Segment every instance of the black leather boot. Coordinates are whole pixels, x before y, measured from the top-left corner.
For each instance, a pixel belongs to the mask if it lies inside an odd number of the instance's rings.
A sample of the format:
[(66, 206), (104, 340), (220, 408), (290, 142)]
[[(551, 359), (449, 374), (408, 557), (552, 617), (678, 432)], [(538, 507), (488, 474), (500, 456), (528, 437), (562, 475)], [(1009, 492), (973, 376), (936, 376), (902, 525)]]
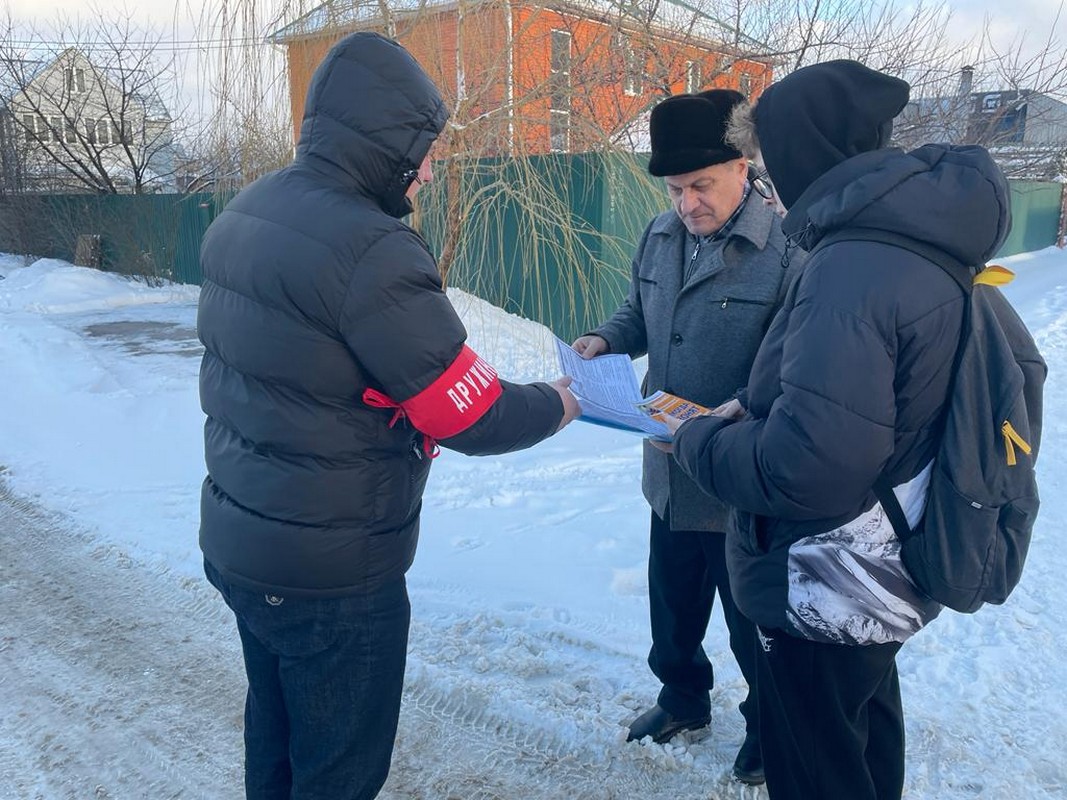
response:
[(759, 785), (765, 782), (763, 762), (759, 739), (747, 733), (745, 739), (736, 757), (733, 767), (733, 775), (738, 781), (750, 785)]
[(629, 734), (626, 741), (640, 740), (650, 735), (655, 743), (666, 743), (677, 733), (688, 730), (695, 730), (706, 727), (710, 722), (710, 714), (688, 718), (675, 717), (669, 713), (657, 704), (637, 718), (629, 727)]

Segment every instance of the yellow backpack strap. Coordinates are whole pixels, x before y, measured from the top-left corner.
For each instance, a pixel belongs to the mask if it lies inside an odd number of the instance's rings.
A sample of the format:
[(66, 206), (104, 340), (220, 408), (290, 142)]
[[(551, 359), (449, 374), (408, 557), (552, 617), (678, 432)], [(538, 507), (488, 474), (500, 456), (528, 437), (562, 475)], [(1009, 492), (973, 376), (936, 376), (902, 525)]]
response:
[[(1009, 466), (1017, 465), (1016, 447), (1029, 456), (1033, 450), (1014, 428), (1009, 421), (1005, 420), (1001, 427), (1006, 453), (1006, 461)], [(1013, 272), (999, 265), (989, 265), (976, 274), (973, 280), (973, 285), (982, 285), (998, 287), (1010, 283), (1015, 277)]]
[(1013, 272), (999, 265), (989, 265), (977, 273), (973, 280), (973, 285), (1003, 286), (1011, 282), (1015, 276)]
[(1004, 439), (1006, 451), (1006, 461), (1009, 466), (1015, 466), (1017, 462), (1015, 451), (1016, 446), (1027, 455), (1030, 455), (1032, 451), (1031, 447), (1014, 428), (1009, 421), (1005, 420), (1001, 428)]

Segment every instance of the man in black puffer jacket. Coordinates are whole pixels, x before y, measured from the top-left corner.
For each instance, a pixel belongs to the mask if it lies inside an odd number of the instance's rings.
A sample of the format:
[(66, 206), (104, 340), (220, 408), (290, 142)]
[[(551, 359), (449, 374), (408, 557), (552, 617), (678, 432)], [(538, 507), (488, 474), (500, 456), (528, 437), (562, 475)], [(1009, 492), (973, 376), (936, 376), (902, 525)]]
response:
[(200, 256), (204, 275), (197, 326), (205, 349), (200, 378), (208, 475), (203, 488), (200, 540), (207, 575), (236, 614), (249, 683), (245, 714), (247, 797), (351, 800), (376, 797), (387, 775), (398, 720), (410, 612), (404, 576), (415, 555), (423, 490), (437, 445), (472, 454), (502, 453), (531, 446), (556, 432), (579, 413), (565, 380), (550, 384), (511, 385), (465, 344), (466, 331), (443, 291), (434, 259), (419, 236), (402, 222), (420, 185), (433, 178), (428, 154), (448, 115), (433, 83), (401, 46), (376, 34), (357, 32), (332, 48), (311, 80), (295, 163), (253, 183), (230, 202), (205, 235)]
[(734, 142), (766, 167), (781, 205), (789, 210), (782, 227), (789, 240), (811, 253), (754, 360), (742, 419), (704, 417), (681, 425), (674, 440), (675, 459), (698, 484), (741, 511), (727, 543), (731, 585), (738, 607), (760, 627), (757, 684), (767, 787), (772, 800), (890, 800), (901, 797), (904, 777), (904, 726), (895, 656), (904, 641), (939, 612), (939, 606), (920, 594), (900, 562), (899, 542), (872, 489), (882, 473), (890, 480), (912, 527), (921, 518), (962, 324), (965, 296), (949, 275), (919, 252), (939, 251), (967, 265), (981, 265), (1000, 247), (1010, 228), (1008, 187), (1000, 171), (983, 148), (928, 145), (908, 153), (887, 146), (892, 121), (908, 101), (908, 84), (850, 61), (835, 61), (800, 69), (765, 90), (749, 119), (733, 120)]

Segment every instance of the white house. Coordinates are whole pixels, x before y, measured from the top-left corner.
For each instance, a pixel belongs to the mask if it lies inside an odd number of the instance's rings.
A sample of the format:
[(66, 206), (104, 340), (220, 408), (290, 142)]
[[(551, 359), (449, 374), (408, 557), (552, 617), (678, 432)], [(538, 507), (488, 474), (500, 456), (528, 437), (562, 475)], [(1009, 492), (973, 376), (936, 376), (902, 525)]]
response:
[(15, 152), (21, 190), (45, 192), (93, 191), (107, 193), (173, 190), (176, 154), (171, 118), (147, 73), (139, 68), (95, 65), (82, 51), (71, 47), (48, 61), (0, 61), (0, 90), (5, 92), (0, 108), (8, 149)]

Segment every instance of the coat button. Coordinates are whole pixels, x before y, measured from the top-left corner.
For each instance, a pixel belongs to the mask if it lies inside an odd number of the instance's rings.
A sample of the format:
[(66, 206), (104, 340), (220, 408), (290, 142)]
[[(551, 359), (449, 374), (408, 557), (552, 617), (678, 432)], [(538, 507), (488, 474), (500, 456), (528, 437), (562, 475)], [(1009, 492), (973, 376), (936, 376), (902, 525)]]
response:
[(671, 338), (673, 344), (677, 346), (683, 342), (683, 338), (679, 333), (674, 333)]

